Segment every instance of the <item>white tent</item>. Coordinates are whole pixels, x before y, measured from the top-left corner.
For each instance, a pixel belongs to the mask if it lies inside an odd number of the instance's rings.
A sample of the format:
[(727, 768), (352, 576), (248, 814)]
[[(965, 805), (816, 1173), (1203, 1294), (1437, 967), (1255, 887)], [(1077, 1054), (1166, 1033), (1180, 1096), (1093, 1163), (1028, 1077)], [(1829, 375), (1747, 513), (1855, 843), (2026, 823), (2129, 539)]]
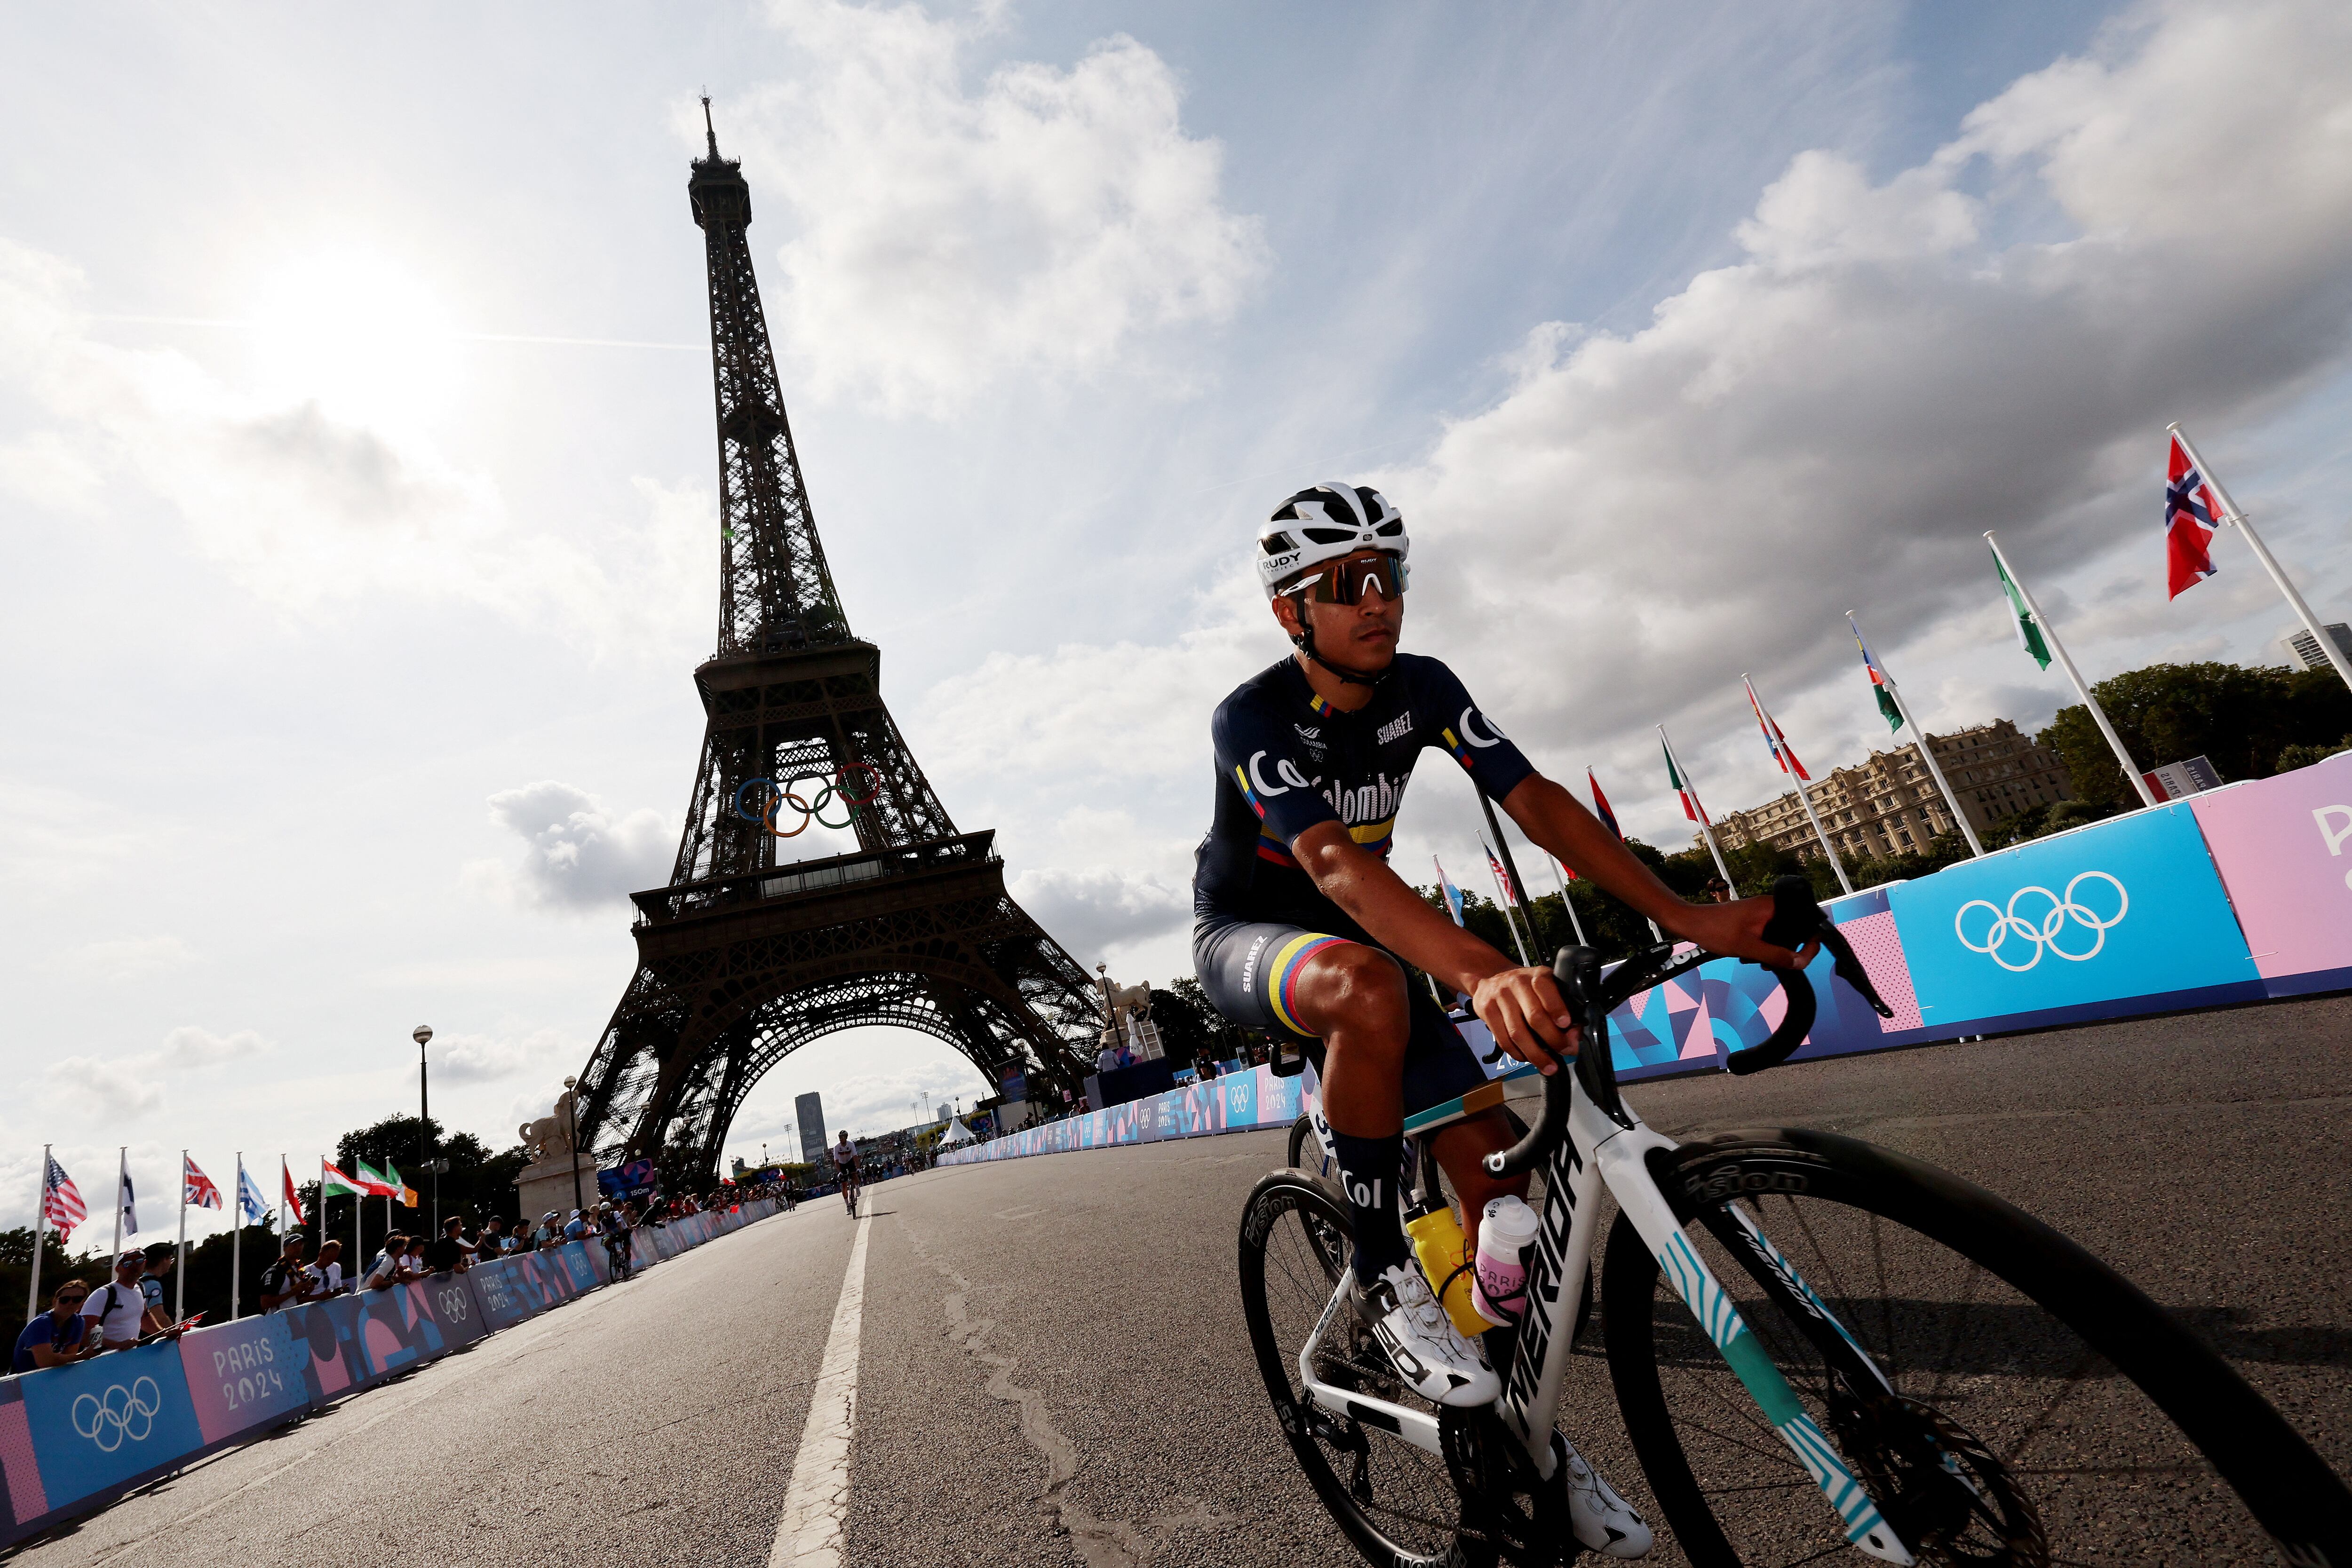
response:
[(976, 1142), (975, 1136), (958, 1116), (951, 1120), (949, 1129), (941, 1140), (941, 1146), (951, 1147)]

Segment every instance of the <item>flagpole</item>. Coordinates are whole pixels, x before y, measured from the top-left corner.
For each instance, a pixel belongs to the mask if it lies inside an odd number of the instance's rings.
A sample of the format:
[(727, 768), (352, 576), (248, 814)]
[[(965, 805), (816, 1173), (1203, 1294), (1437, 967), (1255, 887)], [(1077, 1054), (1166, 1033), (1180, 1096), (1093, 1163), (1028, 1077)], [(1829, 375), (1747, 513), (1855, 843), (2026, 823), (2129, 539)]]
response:
[(1772, 743), (1776, 759), (1781, 762), (1785, 772), (1792, 780), (1803, 809), (1832, 865), (1841, 886), (1848, 895), (1855, 891), (1811, 802), (1804, 778), (1800, 768), (1790, 765), (1784, 736), (1779, 735), (1768, 710), (1764, 709), (1748, 676), (1743, 672), (1743, 681), (1765, 726), (1768, 740)]
[(1559, 888), (1564, 907), (1567, 911), (1572, 929), (1580, 946), (1590, 946), (1566, 885), (1566, 879), (1559, 862), (1547, 852), (1546, 860), (1554, 866), (1556, 884)]
[(2152, 807), (2159, 803), (2096, 699), (2093, 695), (2054, 630), (2001, 549), (1992, 530), (1984, 533), (2000, 567), (2017, 591), (2053, 653), (2064, 671), (2121, 764), (2123, 771), (2145, 805)]
[(237, 1321), (239, 1302), (238, 1292), (241, 1261), (241, 1236), (244, 1224), (242, 1216), (245, 1198), (245, 1173), (242, 1162), (242, 1151), (237, 1151), (236, 1157), (236, 1207), (234, 1212), (235, 1222), (232, 1234), (232, 1265), (230, 1287), (231, 1322)]
[(180, 1198), (178, 1215), (178, 1231), (174, 1264), (174, 1308), (173, 1316), (175, 1323), (184, 1317), (185, 1272), (185, 1228), (188, 1180), (188, 1152), (184, 1148)]
[(110, 1270), (121, 1253), (121, 1228), (123, 1206), (122, 1197), (127, 1177), (127, 1145), (119, 1146), (118, 1181), (114, 1209), (114, 1240), (109, 1260)]
[[(1474, 791), (1477, 796), (1486, 821), (1493, 834), (1502, 865), (1514, 888), (1524, 890), (1527, 884), (1518, 873), (1505, 835), (1489, 798), (1484, 789), (1474, 783)], [(1535, 962), (1528, 954), (1527, 944), (1520, 944), (1523, 962), (1531, 965)], [(1530, 911), (1528, 924), (1532, 936), (1532, 915)], [(1518, 936), (1514, 926), (1515, 941)]]
[(48, 1203), (48, 1173), (53, 1145), (45, 1145), (37, 1196), (37, 1218), (28, 1297), (27, 1322), (37, 1315), (43, 1246), (45, 1242)]
[(1986, 853), (1974, 830), (1934, 757), (1929, 738), (1907, 707), (1891, 671), (1873, 654), (1869, 653), (1852, 611), (1846, 614), (1858, 643), (1864, 647), (1866, 658), (1871, 659), (1904, 721), (1911, 729), (1927, 768), (1946, 801), (1974, 856), (1980, 858)]
[[(1594, 795), (1594, 816), (1597, 821), (1602, 819), (1601, 808), (1604, 797), (1597, 781), (1597, 776), (1588, 764), (1588, 783)], [(1644, 917), (1653, 934), (1654, 942), (1665, 942), (1662, 929), (1654, 918)], [(1625, 841), (1622, 831), (1615, 826), (1613, 811), (1610, 811), (1603, 825), (1609, 827), (1622, 844)]]
[(1734, 898), (1738, 897), (1736, 883), (1729, 873), (1718, 846), (1687, 770), (1674, 749), (1664, 726), (1656, 726), (1671, 768), (1681, 788), (1688, 791), (1692, 806), (1698, 818), (1702, 837), (1723, 881)]
[(2213, 490), (2227, 520), (2236, 527), (2338, 675), (2348, 686), (2352, 686), (2352, 663), (2326, 632), (2297, 589), (2293, 584), (2209, 465), (2205, 464), (2177, 421), (2168, 426), (2200, 475)]

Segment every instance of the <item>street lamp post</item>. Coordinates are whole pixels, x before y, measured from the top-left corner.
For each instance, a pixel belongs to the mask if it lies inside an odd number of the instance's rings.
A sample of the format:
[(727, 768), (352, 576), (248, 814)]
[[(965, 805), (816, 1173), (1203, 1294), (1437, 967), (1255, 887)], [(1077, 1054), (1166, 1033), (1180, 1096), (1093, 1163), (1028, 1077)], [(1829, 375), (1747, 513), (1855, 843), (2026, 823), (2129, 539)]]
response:
[(567, 1096), (568, 1143), (571, 1148), (570, 1158), (574, 1196), (574, 1212), (583, 1208), (582, 1195), (578, 1168), (579, 1151), (577, 1147), (576, 1103), (571, 1092), (575, 1089), (577, 1082), (575, 1077), (567, 1076), (564, 1082)]
[(435, 1164), (429, 1112), (429, 1100), (425, 1048), (434, 1035), (431, 1026), (420, 1024), (413, 1030), (412, 1037), (419, 1047), (420, 1078), (420, 1135), (424, 1147), (422, 1162), (431, 1176), (433, 1233), (438, 1236), (437, 1195), (437, 1171), (434, 1167)]

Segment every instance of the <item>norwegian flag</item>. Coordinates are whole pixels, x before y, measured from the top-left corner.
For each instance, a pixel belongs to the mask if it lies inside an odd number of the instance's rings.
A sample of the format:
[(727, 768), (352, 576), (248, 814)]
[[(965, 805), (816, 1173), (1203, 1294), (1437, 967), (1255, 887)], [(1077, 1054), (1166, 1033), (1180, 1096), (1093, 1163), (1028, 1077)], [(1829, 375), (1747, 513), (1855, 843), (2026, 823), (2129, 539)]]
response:
[(1596, 817), (1621, 842), (1624, 836), (1610, 805), (1591, 768), (1588, 767), (1588, 780), (1592, 797)]
[(183, 1203), (201, 1207), (218, 1208), (222, 1207), (222, 1196), (215, 1185), (184, 1154)]
[(281, 1155), (281, 1172), (283, 1202), (295, 1224), (305, 1223), (305, 1216), (289, 1166)]
[(2169, 444), (2164, 524), (2167, 543), (2168, 597), (2174, 597), (2216, 572), (2210, 558), (2210, 543), (2223, 512), (2206, 479), (2176, 434)]
[(1496, 858), (1491, 849), (1485, 849), (1492, 873), (1507, 902), (1515, 906), (1520, 905), (1522, 902), (1518, 892), (1507, 873)]
[(1763, 709), (1751, 683), (1742, 678), (1769, 747), (1784, 774), (1792, 772), (1797, 779), (1811, 783), (1810, 776), (1775, 723)]
[(53, 1157), (47, 1161), (45, 1178), (44, 1219), (56, 1228), (62, 1239), (87, 1218), (86, 1206), (74, 1183)]

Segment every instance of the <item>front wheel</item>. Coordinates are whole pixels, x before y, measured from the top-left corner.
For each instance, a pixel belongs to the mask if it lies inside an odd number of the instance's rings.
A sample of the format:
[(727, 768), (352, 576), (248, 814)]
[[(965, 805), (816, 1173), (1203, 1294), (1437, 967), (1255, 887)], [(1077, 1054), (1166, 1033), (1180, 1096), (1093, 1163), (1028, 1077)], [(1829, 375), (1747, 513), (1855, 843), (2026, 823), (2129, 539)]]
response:
[[(1491, 1546), (1462, 1538), (1463, 1507), (1444, 1458), (1415, 1447), (1371, 1420), (1339, 1419), (1309, 1405), (1297, 1362), (1349, 1263), (1349, 1224), (1346, 1211), (1321, 1184), (1300, 1171), (1285, 1169), (1264, 1177), (1251, 1192), (1241, 1225), (1238, 1267), (1244, 1312), (1255, 1357), (1285, 1436), (1311, 1486), (1366, 1560), (1387, 1568), (1486, 1568), (1496, 1561)], [(1318, 1381), (1415, 1409), (1435, 1410), (1398, 1378), (1385, 1354), (1343, 1305), (1313, 1362)]]
[[(1923, 1163), (1832, 1134), (1786, 1130), (1732, 1134), (1652, 1155), (1652, 1174), (1741, 1320), (1919, 1562), (1980, 1566), (2137, 1562), (2352, 1563), (2352, 1494), (2285, 1421), (2220, 1358), (2145, 1295), (2072, 1241), (2004, 1201)], [(1621, 1215), (1609, 1239), (1603, 1273), (1603, 1332), (1618, 1400), (1654, 1492), (1683, 1552), (1700, 1568), (1794, 1563), (1843, 1552), (1844, 1532), (1807, 1472), (1675, 1292), (1631, 1222)]]

